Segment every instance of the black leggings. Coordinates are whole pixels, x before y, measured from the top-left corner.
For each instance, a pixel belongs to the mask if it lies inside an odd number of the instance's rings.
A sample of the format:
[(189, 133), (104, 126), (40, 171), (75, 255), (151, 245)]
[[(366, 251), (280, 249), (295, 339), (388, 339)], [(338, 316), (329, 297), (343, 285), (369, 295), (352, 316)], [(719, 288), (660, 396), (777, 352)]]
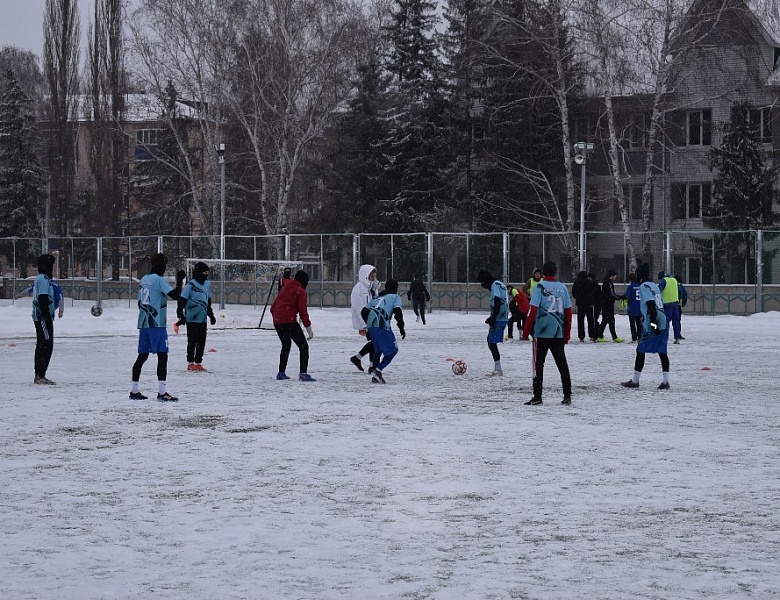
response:
[(275, 324), (274, 326), (282, 345), (279, 363), (279, 372), (284, 373), (286, 370), (292, 343), (293, 341), (299, 349), (300, 361), (300, 373), (308, 373), (309, 350), (308, 343), (301, 327), (296, 321), (295, 323)]
[[(642, 372), (645, 362), (646, 353), (637, 352), (635, 360), (635, 371)], [(660, 359), (662, 367), (662, 372), (669, 372), (670, 368), (670, 363), (669, 359), (668, 354), (659, 354)]]
[(571, 396), (571, 380), (570, 373), (565, 352), (565, 343), (563, 338), (541, 338), (535, 337), (533, 341), (533, 391), (534, 397), (538, 398), (542, 397), (545, 358), (549, 350), (552, 355), (561, 377), (562, 387), (563, 394), (565, 398)]
[(500, 354), (497, 343), (493, 343), (489, 342), (488, 344), (488, 348), (489, 348), (494, 361), (496, 361), (496, 362), (500, 360)]
[(53, 351), (53, 341), (54, 329), (52, 321), (34, 321), (36, 332), (36, 344), (34, 358), (34, 367), (36, 377), (45, 377)]
[(187, 363), (202, 363), (207, 335), (207, 326), (205, 322), (201, 323), (189, 322), (187, 324)]
[[(157, 375), (158, 381), (167, 381), (167, 375), (168, 353), (157, 353)], [(149, 357), (149, 353), (140, 353), (132, 368), (132, 381), (137, 383), (140, 379), (140, 376), (143, 365)]]

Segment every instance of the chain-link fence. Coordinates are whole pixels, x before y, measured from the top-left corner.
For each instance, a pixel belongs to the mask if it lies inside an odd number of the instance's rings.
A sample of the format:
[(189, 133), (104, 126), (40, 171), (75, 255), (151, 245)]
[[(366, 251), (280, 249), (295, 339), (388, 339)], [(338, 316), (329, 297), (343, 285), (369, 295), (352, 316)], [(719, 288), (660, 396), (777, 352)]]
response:
[[(423, 278), (434, 296), (433, 307), (466, 310), (483, 307), (487, 293), (476, 284), (477, 271), (485, 268), (508, 283), (520, 285), (548, 259), (557, 262), (560, 280), (571, 283), (580, 269), (592, 272), (600, 279), (610, 268), (618, 271), (618, 282), (625, 282), (632, 267), (631, 253), (650, 263), (653, 274), (661, 270), (674, 274), (688, 289), (696, 312), (745, 314), (780, 308), (780, 238), (780, 231), (723, 232), (709, 230), (623, 233), (619, 232), (587, 232), (585, 249), (581, 254), (576, 233), (435, 233), (293, 234), (270, 236), (225, 236), (225, 260), (287, 260), (301, 263), (310, 276), (309, 292), (313, 306), (346, 306), (360, 264), (376, 265), (380, 280), (393, 278), (404, 284), (415, 275)], [(61, 282), (69, 299), (134, 299), (138, 280), (148, 272), (151, 253), (164, 252), (169, 258), (169, 274), (183, 267), (186, 258), (221, 259), (219, 236), (134, 236), (95, 238), (0, 238), (0, 298), (12, 299), (24, 295), (37, 271), (37, 256), (46, 251), (56, 256), (55, 275)], [(247, 296), (257, 303), (258, 294), (246, 293), (226, 275), (226, 283), (231, 283), (227, 303), (243, 303)]]

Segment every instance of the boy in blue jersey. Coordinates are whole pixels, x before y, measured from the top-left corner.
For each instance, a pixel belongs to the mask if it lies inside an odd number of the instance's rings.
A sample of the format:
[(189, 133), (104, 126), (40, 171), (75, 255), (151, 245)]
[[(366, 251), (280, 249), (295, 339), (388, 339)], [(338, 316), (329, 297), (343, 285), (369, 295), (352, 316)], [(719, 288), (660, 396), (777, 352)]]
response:
[(542, 399), (544, 362), (548, 351), (552, 354), (561, 377), (563, 396), (562, 404), (571, 404), (571, 378), (565, 352), (565, 346), (570, 338), (572, 315), (572, 306), (568, 291), (565, 285), (556, 280), (557, 266), (555, 262), (549, 261), (542, 266), (543, 280), (536, 284), (530, 300), (531, 308), (523, 332), (522, 340), (527, 340), (530, 334), (533, 333), (533, 351), (532, 355), (533, 379), (533, 398), (524, 404), (531, 405), (541, 405)]
[(642, 371), (644, 366), (646, 353), (658, 353), (661, 362), (663, 379), (657, 389), (666, 390), (670, 389), (669, 380), (670, 363), (667, 350), (669, 332), (661, 292), (658, 286), (650, 278), (650, 267), (646, 262), (636, 268), (637, 277), (640, 283), (639, 288), (640, 305), (642, 317), (642, 328), (636, 353), (634, 372), (632, 379), (621, 383), (622, 387), (633, 388), (638, 388)]
[(509, 320), (508, 297), (506, 285), (499, 279), (494, 278), (488, 270), (480, 270), (477, 276), (477, 280), (483, 288), (490, 290), (490, 316), (484, 321), (489, 327), (487, 338), (487, 343), (494, 362), (494, 369), (488, 376), (503, 376), (500, 353), (497, 344), (504, 342), (504, 330)]
[(211, 301), (211, 285), (208, 280), (209, 272), (209, 266), (202, 262), (197, 262), (193, 270), (193, 276), (183, 289), (178, 302), (177, 315), (179, 319), (174, 328), (178, 333), (178, 326), (185, 324), (187, 329), (187, 371), (202, 372), (206, 371), (202, 364), (207, 334), (207, 317), (213, 326), (216, 322)]
[(401, 338), (405, 340), (405, 327), (402, 310), (402, 302), (398, 292), (398, 282), (392, 278), (386, 281), (384, 290), (380, 293), (379, 297), (369, 301), (367, 305), (362, 309), (361, 314), (365, 322), (374, 348), (371, 355), (372, 367), (372, 382), (384, 384), (383, 372), (392, 361), (398, 351), (396, 339), (391, 327), (391, 318), (395, 316)]
[(132, 368), (131, 392), (129, 396), (131, 400), (143, 400), (148, 398), (140, 392), (139, 383), (142, 367), (151, 353), (157, 354), (158, 402), (175, 402), (179, 400), (166, 391), (168, 352), (168, 339), (166, 327), (167, 313), (167, 299), (178, 300), (180, 296), (186, 272), (178, 271), (176, 278), (176, 288), (172, 288), (164, 275), (167, 265), (167, 257), (159, 252), (151, 257), (151, 272), (140, 280), (138, 304), (139, 309), (138, 326), (139, 331), (138, 356)]
[(639, 287), (639, 281), (635, 272), (629, 275), (629, 284), (626, 289), (625, 293), (627, 305), (627, 313), (629, 320), (632, 343), (638, 342), (642, 329), (641, 306)]
[(46, 374), (53, 351), (53, 322), (55, 313), (56, 291), (52, 281), (55, 258), (52, 254), (42, 254), (38, 260), (38, 273), (33, 285), (32, 316), (36, 332), (36, 343), (34, 359), (34, 367), (35, 373), (34, 384), (55, 385), (55, 382), (47, 378)]

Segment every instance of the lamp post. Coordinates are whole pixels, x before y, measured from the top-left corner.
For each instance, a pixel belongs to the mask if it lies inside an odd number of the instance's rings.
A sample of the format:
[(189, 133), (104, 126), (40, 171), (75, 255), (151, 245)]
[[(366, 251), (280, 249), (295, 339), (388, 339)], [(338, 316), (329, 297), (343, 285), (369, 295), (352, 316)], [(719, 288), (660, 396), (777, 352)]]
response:
[(585, 191), (586, 181), (586, 167), (587, 153), (593, 150), (595, 146), (591, 143), (579, 142), (574, 145), (575, 154), (574, 159), (577, 164), (581, 165), (580, 214), (579, 249), (579, 263), (580, 271), (586, 270), (586, 248), (585, 225), (585, 203), (586, 195)]
[(225, 270), (224, 266), (225, 254), (225, 143), (220, 143), (217, 147), (218, 160), (220, 167), (221, 198), (220, 213), (220, 279), (221, 283), (220, 290), (220, 310), (224, 310), (225, 306)]

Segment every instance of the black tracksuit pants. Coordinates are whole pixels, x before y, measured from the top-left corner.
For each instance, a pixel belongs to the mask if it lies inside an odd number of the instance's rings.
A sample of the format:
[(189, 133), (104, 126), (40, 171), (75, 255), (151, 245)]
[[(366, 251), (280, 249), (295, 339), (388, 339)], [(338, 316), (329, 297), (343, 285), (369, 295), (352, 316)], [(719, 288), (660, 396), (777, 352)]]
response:
[(53, 341), (54, 332), (53, 321), (34, 321), (36, 332), (36, 344), (34, 358), (35, 377), (45, 377), (53, 351)]
[(192, 363), (201, 364), (203, 359), (207, 334), (207, 326), (206, 322), (201, 323), (193, 322), (187, 322), (186, 326), (187, 332), (187, 362)]

